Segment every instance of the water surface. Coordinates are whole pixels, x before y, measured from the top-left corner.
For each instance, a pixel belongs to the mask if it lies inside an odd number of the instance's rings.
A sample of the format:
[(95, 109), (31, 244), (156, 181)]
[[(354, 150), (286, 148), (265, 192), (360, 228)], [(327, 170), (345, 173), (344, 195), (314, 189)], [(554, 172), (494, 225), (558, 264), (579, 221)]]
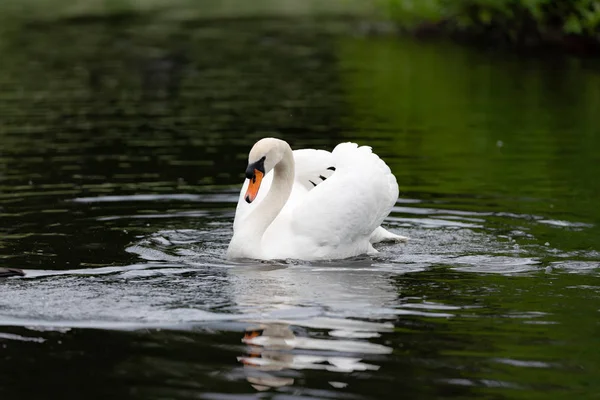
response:
[[(329, 18), (185, 20), (124, 16), (117, 18), (83, 18), (31, 24), (0, 41), (0, 267), (25, 268), (26, 277), (0, 280), (0, 394), (5, 398), (45, 397), (50, 391), (63, 398), (228, 398), (397, 398), (400, 392), (407, 398), (593, 398), (598, 394), (600, 285), (600, 167), (599, 144), (600, 77), (596, 61), (554, 57), (522, 57), (467, 49), (454, 45), (366, 35), (361, 23)], [(279, 136), (294, 146), (331, 149), (342, 140), (371, 145), (388, 163), (399, 180), (401, 196), (384, 225), (411, 238), (407, 244), (379, 246), (379, 255), (331, 262), (231, 262), (224, 259), (249, 147), (263, 136)]]

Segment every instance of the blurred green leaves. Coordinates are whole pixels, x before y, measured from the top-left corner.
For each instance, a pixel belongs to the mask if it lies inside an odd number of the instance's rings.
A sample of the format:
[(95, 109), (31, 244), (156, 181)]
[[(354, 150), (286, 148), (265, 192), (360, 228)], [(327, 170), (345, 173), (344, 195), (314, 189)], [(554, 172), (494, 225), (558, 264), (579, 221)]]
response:
[(461, 32), (466, 31), (478, 33), (493, 31), (495, 35), (502, 34), (508, 41), (517, 42), (530, 40), (534, 37), (543, 41), (558, 35), (580, 35), (600, 43), (600, 1), (594, 0), (426, 0), (422, 1), (412, 0), (376, 0), (387, 16), (405, 26), (414, 27), (423, 24), (443, 24), (446, 30)]

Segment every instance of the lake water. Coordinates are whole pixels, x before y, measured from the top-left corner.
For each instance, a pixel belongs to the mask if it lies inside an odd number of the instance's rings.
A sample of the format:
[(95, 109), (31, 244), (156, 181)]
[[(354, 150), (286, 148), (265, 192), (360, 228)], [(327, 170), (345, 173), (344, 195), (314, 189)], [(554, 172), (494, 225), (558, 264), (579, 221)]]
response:
[[(369, 34), (362, 23), (328, 18), (186, 20), (125, 16), (117, 18), (87, 18), (31, 23), (0, 38), (0, 267), (23, 268), (27, 276), (0, 280), (0, 394), (3, 399), (45, 398), (234, 399), (266, 398), (417, 399), (573, 399), (598, 398), (600, 389), (600, 66), (597, 61), (555, 56), (520, 56), (441, 43)], [(407, 244), (379, 246), (379, 255), (332, 262), (229, 262), (224, 258), (248, 152), (254, 142), (265, 135), (283, 138), (293, 146), (331, 149), (342, 140), (371, 145), (395, 172), (402, 194), (384, 226), (411, 239)]]

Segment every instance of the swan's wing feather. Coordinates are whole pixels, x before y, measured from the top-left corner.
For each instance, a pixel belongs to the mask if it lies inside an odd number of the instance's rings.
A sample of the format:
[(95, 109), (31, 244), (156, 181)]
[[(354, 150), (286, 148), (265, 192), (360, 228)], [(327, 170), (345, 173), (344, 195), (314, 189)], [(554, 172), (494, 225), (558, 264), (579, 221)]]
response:
[(293, 151), (295, 166), (295, 183), (302, 185), (309, 191), (330, 177), (336, 169), (335, 166), (335, 161), (332, 153), (326, 150), (306, 149), (302, 149)]
[(302, 202), (298, 203), (293, 210), (292, 227), (295, 235), (308, 239), (316, 246), (324, 249), (352, 244), (369, 237), (389, 213), (398, 196), (398, 187), (396, 179), (387, 165), (367, 146), (358, 147), (355, 143), (341, 143), (333, 150), (332, 155), (336, 170), (326, 181), (316, 187), (307, 194)]

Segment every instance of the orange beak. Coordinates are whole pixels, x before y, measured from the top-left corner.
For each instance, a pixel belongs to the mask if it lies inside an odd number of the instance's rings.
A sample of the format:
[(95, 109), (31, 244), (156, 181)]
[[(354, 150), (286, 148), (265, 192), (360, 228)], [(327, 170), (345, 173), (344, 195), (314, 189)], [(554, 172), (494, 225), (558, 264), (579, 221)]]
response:
[(244, 197), (246, 202), (250, 203), (255, 200), (259, 190), (264, 174), (256, 168), (254, 171), (254, 175), (250, 181), (247, 191)]

